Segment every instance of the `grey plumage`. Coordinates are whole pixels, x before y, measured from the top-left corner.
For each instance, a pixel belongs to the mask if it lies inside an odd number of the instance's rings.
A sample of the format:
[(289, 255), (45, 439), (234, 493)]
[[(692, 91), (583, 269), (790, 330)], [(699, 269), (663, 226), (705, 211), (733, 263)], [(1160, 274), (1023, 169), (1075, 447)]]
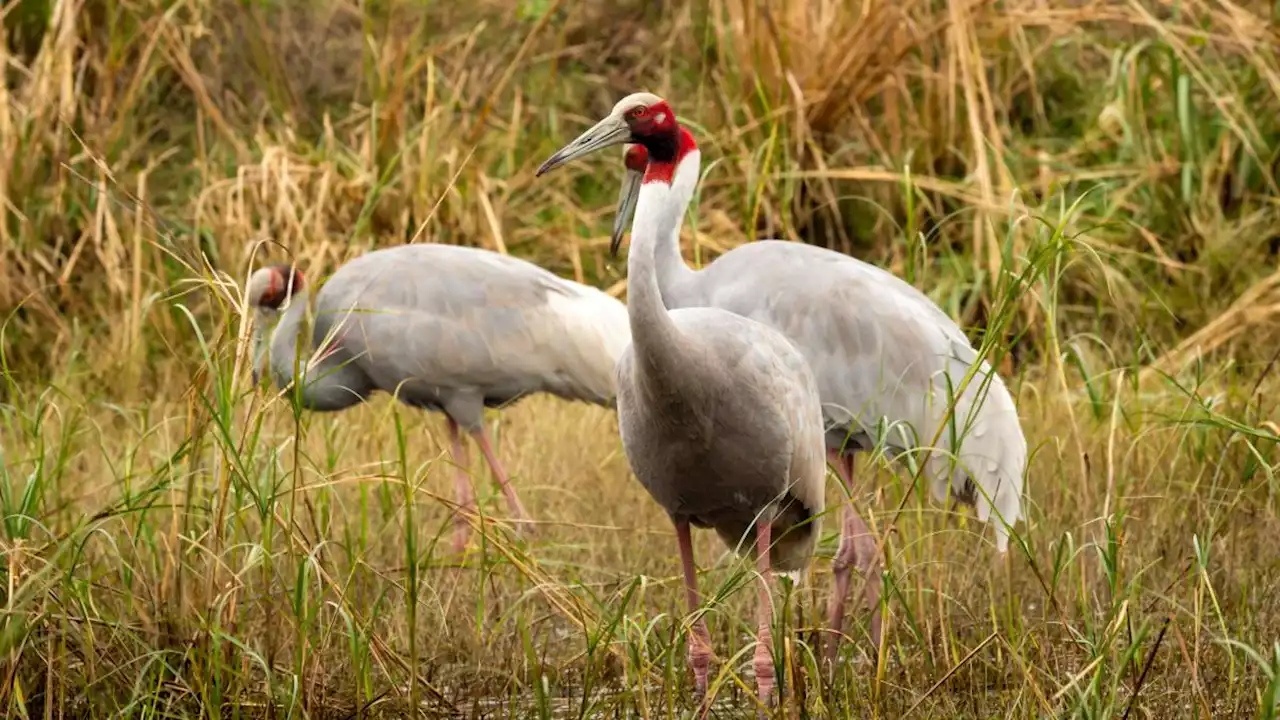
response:
[[(851, 494), (854, 454), (880, 445), (899, 452), (931, 449), (924, 474), (935, 498), (951, 497), (975, 506), (978, 519), (992, 524), (998, 552), (1007, 552), (1009, 530), (1021, 517), (1027, 447), (1012, 397), (1002, 380), (983, 360), (948, 418), (948, 405), (978, 356), (958, 326), (919, 290), (882, 269), (840, 253), (800, 243), (761, 240), (738, 247), (696, 272), (685, 264), (679, 250), (679, 221), (655, 239), (654, 260), (662, 301), (667, 308), (718, 307), (781, 331), (803, 354), (816, 379), (822, 403), (828, 457)], [(866, 601), (872, 610), (872, 644), (880, 646), (879, 553), (870, 530), (850, 502), (844, 503), (840, 548), (833, 563), (836, 586), (830, 609), (830, 624), (838, 636), (851, 565), (856, 564), (867, 579)], [(607, 145), (635, 143), (626, 153), (627, 169), (611, 246), (616, 251), (643, 177), (653, 169), (654, 151), (669, 155), (670, 147), (623, 126), (608, 127), (604, 121), (582, 135), (598, 149)], [(650, 95), (650, 101), (676, 123), (668, 103)], [(685, 160), (696, 176), (700, 157), (695, 154)], [(827, 645), (827, 658), (834, 661), (835, 641)]]
[[(677, 228), (697, 181), (697, 150), (692, 137), (671, 136), (664, 128), (678, 128), (658, 97), (638, 93), (619, 102), (611, 115), (543, 165), (539, 173), (611, 143), (621, 127), (647, 134), (647, 139), (673, 151), (662, 171), (652, 173), (639, 192), (628, 271), (628, 304), (633, 342), (619, 359), (617, 374), (619, 426), (626, 455), (636, 477), (671, 517), (676, 527), (691, 611), (699, 605), (689, 533), (689, 525), (712, 528), (726, 544), (755, 559), (764, 581), (760, 594), (755, 670), (759, 696), (767, 706), (773, 689), (770, 577), (774, 569), (793, 572), (805, 569), (811, 558), (824, 509), (823, 419), (816, 381), (801, 353), (782, 334), (759, 322), (719, 308), (699, 307), (669, 311), (662, 305), (654, 261), (654, 245)], [(697, 622), (689, 649), (699, 695), (705, 692), (711, 645), (704, 622)]]
[[(807, 566), (815, 544), (824, 507), (821, 415), (816, 383), (802, 356), (781, 335), (754, 321), (709, 307), (670, 311), (667, 327), (639, 338), (620, 359), (617, 373), (619, 426), (629, 463), (638, 480), (675, 521), (713, 529), (725, 544), (754, 558), (757, 520), (773, 514), (770, 566), (785, 572), (799, 572)], [(635, 281), (640, 264), (633, 253), (628, 275)], [(633, 336), (647, 332), (633, 328)]]
[[(563, 279), (527, 261), (478, 249), (436, 244), (413, 244), (371, 251), (343, 265), (324, 284), (313, 302), (300, 274), (294, 275), (294, 293), (287, 290), (287, 267), (260, 268), (249, 281), (249, 302), (260, 310), (260, 329), (281, 306), (286, 306), (270, 338), (269, 368), (279, 387), (294, 381), (297, 337), (309, 318), (311, 328), (298, 374), (302, 406), (315, 410), (333, 412), (363, 401), (376, 391), (386, 391), (411, 406), (446, 413), (455, 439), (459, 427), (477, 436), (500, 482), (506, 478), (490, 452), (482, 421), (484, 407), (502, 407), (539, 391), (566, 398), (612, 407), (616, 395), (613, 372), (618, 357), (631, 338), (624, 304), (598, 290)], [(511, 492), (508, 496), (518, 517), (524, 513)]]

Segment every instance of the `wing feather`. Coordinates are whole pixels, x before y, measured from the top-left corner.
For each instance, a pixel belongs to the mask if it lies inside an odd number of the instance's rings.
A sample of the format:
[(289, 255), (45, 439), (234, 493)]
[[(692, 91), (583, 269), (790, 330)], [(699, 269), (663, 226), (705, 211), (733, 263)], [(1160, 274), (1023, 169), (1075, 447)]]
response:
[(413, 244), (368, 253), (344, 265), (325, 284), (317, 299), (317, 334), (337, 329), (344, 345), (379, 385), (393, 387), (407, 382), (452, 390), (474, 390), (487, 397), (521, 395), (542, 390), (568, 398), (608, 404), (614, 396), (613, 366), (630, 334), (624, 305), (596, 290), (568, 281), (523, 260), (471, 248), (433, 244)]

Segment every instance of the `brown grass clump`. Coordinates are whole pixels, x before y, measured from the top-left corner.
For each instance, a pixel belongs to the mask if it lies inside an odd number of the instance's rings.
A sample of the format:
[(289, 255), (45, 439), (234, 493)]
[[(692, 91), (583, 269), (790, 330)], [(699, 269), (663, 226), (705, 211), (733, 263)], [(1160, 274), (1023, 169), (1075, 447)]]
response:
[[(437, 544), (451, 524), (450, 474), (439, 421), (382, 399), (334, 416), (294, 415), (287, 399), (249, 384), (239, 286), (256, 264), (292, 258), (315, 278), (368, 249), (412, 241), (469, 244), (530, 258), (564, 275), (624, 294), (623, 270), (604, 255), (619, 171), (609, 159), (532, 181), (535, 166), (626, 92), (644, 88), (666, 95), (703, 144), (706, 176), (684, 243), (696, 263), (761, 236), (823, 244), (883, 265), (926, 291), (977, 340), (995, 334), (1034, 454), (1028, 476), (1031, 517), (1006, 561), (994, 561), (985, 529), (908, 492), (910, 472), (864, 460), (862, 502), (883, 529), (907, 497), (888, 543), (886, 653), (867, 664), (858, 623), (835, 678), (819, 678), (811, 653), (829, 585), (833, 530), (775, 634), (787, 717), (1275, 717), (1280, 691), (1275, 402), (1279, 228), (1280, 39), (1269, 3), (808, 1), (363, 3), (329, 0), (308, 5), (155, 0), (22, 0), (0, 8), (7, 40), (0, 44), (0, 354), (0, 703), (9, 717), (510, 716), (673, 717), (689, 711), (677, 556), (666, 520), (628, 475), (611, 412), (537, 398), (493, 416), (503, 454), (543, 531), (530, 545), (513, 540), (482, 476), (483, 538), (460, 562)], [(722, 717), (751, 712), (749, 574), (707, 535), (697, 537), (718, 657), (712, 683)]]

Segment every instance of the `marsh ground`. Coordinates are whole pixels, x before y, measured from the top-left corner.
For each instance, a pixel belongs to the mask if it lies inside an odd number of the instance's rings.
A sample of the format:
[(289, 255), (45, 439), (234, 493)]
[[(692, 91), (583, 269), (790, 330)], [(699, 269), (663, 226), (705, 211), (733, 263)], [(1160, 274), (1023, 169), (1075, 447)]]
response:
[[(260, 261), (294, 259), (315, 278), (367, 248), (414, 240), (473, 244), (534, 259), (565, 275), (625, 294), (622, 268), (604, 255), (620, 171), (606, 159), (533, 181), (537, 164), (625, 93), (645, 87), (665, 95), (701, 138), (707, 175), (684, 245), (695, 263), (759, 236), (821, 243), (884, 265), (925, 290), (991, 352), (1014, 391), (1033, 456), (1027, 473), (1030, 517), (1003, 561), (979, 524), (908, 491), (910, 471), (863, 462), (861, 503), (888, 534), (886, 654), (870, 665), (857, 623), (833, 681), (815, 676), (809, 649), (829, 584), (834, 522), (826, 525), (821, 557), (778, 621), (786, 717), (1275, 717), (1280, 703), (1280, 572), (1276, 433), (1280, 105), (1276, 10), (1266, 3), (1179, 2), (580, 2), (485, 0), (463, 4), (320, 2), (302, 6), (207, 1), (25, 0), (6, 5), (0, 121), (0, 303), (3, 307), (0, 700), (11, 717), (353, 717), (359, 715), (673, 717), (689, 712), (678, 561), (670, 525), (628, 473), (611, 412), (537, 397), (491, 417), (504, 456), (541, 531), (528, 543), (511, 538), (485, 472), (475, 478), (491, 522), (463, 559), (447, 552), (452, 477), (441, 421), (383, 399), (335, 416), (295, 414), (286, 399), (250, 384), (238, 285)], [(752, 711), (750, 575), (708, 534), (696, 537), (716, 651), (716, 714), (735, 718)]]

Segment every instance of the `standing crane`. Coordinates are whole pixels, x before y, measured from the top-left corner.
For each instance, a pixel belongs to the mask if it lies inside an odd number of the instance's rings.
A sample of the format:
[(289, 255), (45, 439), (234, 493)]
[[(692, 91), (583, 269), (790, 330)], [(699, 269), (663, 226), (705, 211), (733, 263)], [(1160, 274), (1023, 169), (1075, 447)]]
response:
[[(984, 359), (961, 394), (954, 393), (979, 356), (955, 322), (919, 290), (883, 269), (834, 251), (801, 243), (765, 240), (740, 245), (696, 272), (684, 263), (679, 246), (680, 216), (642, 251), (652, 254), (662, 301), (670, 308), (714, 307), (752, 319), (780, 331), (803, 353), (817, 380), (823, 407), (827, 456), (852, 498), (855, 453), (883, 446), (898, 454), (931, 449), (923, 470), (937, 501), (950, 497), (975, 507), (979, 521), (992, 523), (998, 553), (1007, 553), (1009, 531), (1021, 516), (1027, 445), (1009, 389)], [(627, 170), (611, 241), (611, 253), (616, 255), (628, 215), (635, 209), (652, 173), (699, 176), (700, 154), (684, 152), (675, 167), (666, 160), (694, 141), (688, 130), (681, 127), (667, 102), (651, 93), (635, 93), (553, 158), (552, 166), (608, 146), (633, 142), (626, 155)], [(828, 610), (833, 635), (823, 654), (833, 662), (838, 650), (850, 569), (855, 563), (866, 579), (864, 598), (871, 613), (870, 640), (878, 652), (881, 637), (880, 558), (870, 529), (850, 501), (843, 504), (840, 546), (833, 561), (835, 589)], [(628, 114), (642, 105), (647, 116), (667, 119), (658, 136), (636, 134)]]
[[(690, 612), (696, 612), (700, 603), (689, 527), (712, 528), (726, 545), (754, 558), (760, 574), (757, 642), (753, 662), (761, 707), (769, 706), (775, 681), (771, 634), (773, 570), (799, 573), (810, 564), (824, 506), (823, 418), (816, 380), (802, 354), (782, 334), (760, 322), (714, 307), (691, 307), (668, 311), (662, 303), (654, 249), (677, 230), (698, 181), (698, 150), (691, 134), (680, 129), (667, 106), (652, 95), (636, 94), (621, 100), (608, 119), (545, 162), (537, 175), (624, 138), (646, 145), (650, 154), (637, 197), (628, 272), (630, 286), (627, 304), (633, 341), (617, 365), (619, 427), (626, 456), (636, 477), (670, 516), (675, 526)], [(697, 619), (688, 645), (697, 695), (705, 701), (711, 644), (704, 620)]]
[[(261, 344), (263, 328), (279, 315), (269, 342), (270, 371), (281, 388), (293, 381), (297, 364), (302, 406), (317, 411), (336, 411), (358, 404), (380, 389), (413, 407), (446, 414), (453, 458), (457, 467), (456, 494), (460, 510), (473, 511), (475, 500), (467, 474), (460, 430), (474, 436), (518, 524), (530, 520), (496, 454), (482, 420), (484, 408), (505, 406), (537, 391), (612, 408), (616, 394), (612, 370), (631, 336), (624, 304), (594, 288), (567, 280), (524, 260), (476, 248), (424, 243), (373, 250), (341, 266), (323, 286), (316, 297), (310, 338), (300, 344), (317, 358), (297, 361), (297, 345), (310, 293), (301, 273), (286, 265), (263, 266), (249, 278), (248, 304), (259, 311), (255, 331)], [(455, 521), (455, 550), (464, 550), (471, 527), (461, 511)], [(255, 359), (255, 380), (261, 374), (265, 356)]]

